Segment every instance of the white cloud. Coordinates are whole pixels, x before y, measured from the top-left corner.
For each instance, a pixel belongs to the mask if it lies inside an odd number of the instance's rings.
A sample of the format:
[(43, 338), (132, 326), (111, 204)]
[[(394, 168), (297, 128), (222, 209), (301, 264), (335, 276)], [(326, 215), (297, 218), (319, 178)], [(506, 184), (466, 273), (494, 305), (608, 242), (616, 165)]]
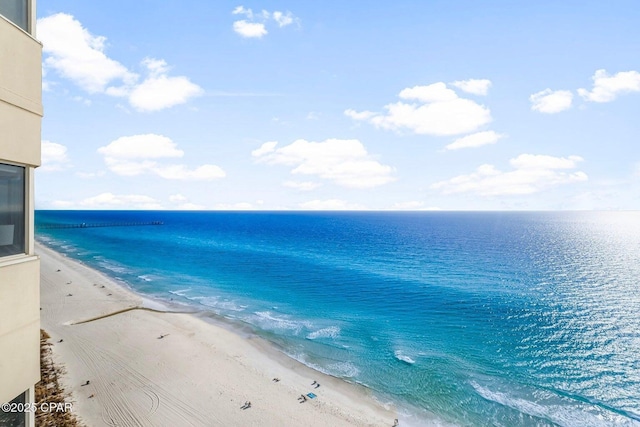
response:
[(287, 181), (283, 183), (283, 186), (295, 189), (301, 191), (311, 191), (323, 185), (320, 183), (309, 181), (305, 181), (301, 182), (297, 181)]
[(470, 93), (476, 95), (487, 95), (488, 91), (492, 84), (490, 80), (486, 79), (468, 79), (470, 80), (459, 81), (455, 81), (451, 84), (456, 87), (457, 87), (465, 92)]
[(60, 171), (69, 167), (69, 159), (67, 155), (67, 147), (61, 144), (55, 143), (45, 140), (43, 140), (41, 144), (41, 155), (42, 165), (38, 170), (43, 172)]
[(453, 101), (458, 98), (457, 94), (452, 90), (446, 87), (445, 83), (440, 82), (425, 86), (415, 86), (412, 88), (405, 88), (399, 93), (399, 97), (403, 99), (415, 99), (427, 103), (442, 102)]
[(142, 134), (137, 135), (121, 137), (113, 141), (105, 147), (100, 147), (97, 152), (108, 158), (124, 159), (175, 158), (179, 158), (184, 156), (184, 151), (177, 149), (177, 145), (169, 138), (165, 136), (154, 134)]
[(419, 86), (403, 89), (398, 96), (404, 100), (412, 100), (416, 102), (408, 103), (402, 101), (386, 105), (384, 113), (373, 113), (369, 111), (358, 112), (351, 109), (345, 111), (346, 115), (356, 120), (367, 121), (379, 128), (390, 130), (408, 130), (417, 134), (422, 134), (443, 136), (463, 134), (475, 131), (492, 120), (490, 110), (486, 107), (471, 100), (460, 97), (444, 83), (440, 82), (425, 86)]
[(177, 206), (176, 205), (175, 210), (204, 210), (207, 208), (203, 205), (188, 202)]
[(273, 13), (263, 9), (258, 15), (250, 9), (243, 6), (237, 6), (231, 13), (234, 15), (244, 15), (246, 19), (238, 20), (233, 23), (233, 29), (236, 33), (245, 38), (261, 38), (269, 33), (266, 27), (267, 23), (274, 22), (280, 29), (299, 21), (291, 12), (274, 11)]
[[(203, 89), (183, 76), (171, 77), (167, 75), (169, 68), (164, 60), (147, 58), (141, 62), (147, 73), (147, 77), (139, 84), (140, 75), (130, 71), (122, 64), (108, 57), (105, 53), (106, 37), (93, 35), (72, 16), (63, 12), (38, 20), (38, 36), (43, 42), (43, 50), (46, 56), (44, 60), (44, 72), (48, 68), (56, 70), (61, 76), (70, 80), (90, 94), (101, 93), (111, 96), (126, 97), (131, 105), (138, 111), (156, 111), (185, 103), (190, 99), (203, 93)], [(82, 102), (89, 103), (92, 101), (77, 97)], [(52, 82), (46, 82), (47, 90), (52, 86)]]
[(425, 207), (425, 203), (420, 201), (409, 201), (407, 202), (402, 202), (396, 203), (389, 208), (391, 210), (410, 210), (431, 211), (437, 211), (442, 209), (438, 207)]
[(78, 102), (81, 103), (86, 106), (90, 106), (92, 105), (92, 101), (89, 99), (85, 98), (81, 96), (77, 96), (73, 97), (73, 100)]
[(75, 202), (62, 200), (53, 201), (52, 205), (57, 208), (72, 208), (95, 209), (163, 209), (162, 205), (154, 198), (144, 195), (131, 194), (127, 195), (115, 195), (109, 192), (107, 192)]
[(266, 142), (261, 145), (262, 146), (257, 149), (252, 151), (251, 154), (254, 157), (260, 157), (266, 154), (270, 153), (274, 151), (276, 146), (279, 143), (276, 141), (269, 141), (271, 142)]
[(253, 205), (251, 203), (245, 202), (240, 202), (238, 203), (223, 203), (217, 204), (215, 205), (215, 209), (220, 210), (250, 210), (254, 209)]
[(116, 82), (123, 84), (129, 84), (136, 80), (136, 75), (132, 73), (124, 66), (115, 60), (108, 58), (104, 52), (106, 45), (106, 38), (102, 36), (94, 36), (77, 21), (73, 16), (61, 13), (37, 20), (38, 37), (43, 43), (43, 52), (48, 55), (44, 61), (45, 66), (55, 70), (63, 76), (73, 81), (84, 90), (90, 93), (104, 92), (109, 84)]
[(253, 14), (252, 10), (244, 7), (245, 6), (240, 5), (235, 8), (232, 12), (233, 15), (241, 14), (246, 16), (251, 19), (253, 19)]
[(223, 178), (227, 175), (221, 168), (215, 165), (203, 165), (198, 167), (193, 170), (189, 170), (185, 165), (170, 165), (168, 166), (156, 167), (152, 169), (156, 174), (163, 178), (173, 180), (204, 181), (210, 181), (216, 179)]
[(200, 95), (204, 92), (202, 88), (191, 82), (188, 78), (183, 76), (171, 77), (167, 75), (169, 68), (164, 60), (152, 58), (146, 58), (142, 61), (142, 65), (147, 69), (148, 76), (140, 83), (128, 88), (120, 88), (109, 91), (106, 93), (116, 96), (127, 96), (130, 104), (138, 111), (145, 112), (149, 112), (156, 111), (186, 103), (192, 98)]
[(134, 161), (128, 161), (116, 158), (105, 157), (105, 163), (107, 168), (118, 175), (125, 176), (135, 176), (144, 174), (152, 171), (157, 166), (157, 162), (148, 160)]
[(377, 113), (370, 111), (366, 111), (358, 112), (352, 109), (348, 109), (344, 111), (345, 115), (355, 120), (367, 120), (377, 115), (375, 114)]
[(258, 161), (273, 165), (279, 165), (294, 166), (291, 172), (292, 174), (311, 175), (334, 182), (338, 185), (351, 188), (373, 188), (394, 181), (393, 168), (382, 164), (375, 160), (369, 155), (361, 142), (357, 140), (351, 140), (329, 139), (322, 142), (312, 142), (300, 139), (286, 146), (275, 150), (275, 144), (269, 146), (270, 151), (265, 150), (265, 144), (259, 149), (253, 152), (262, 151), (260, 155), (254, 155)]
[(573, 155), (565, 158), (543, 155), (522, 154), (516, 158), (510, 160), (510, 164), (517, 169), (572, 169), (577, 167), (577, 164), (584, 160), (579, 156)]
[(76, 172), (75, 175), (83, 179), (90, 179), (103, 176), (105, 175), (105, 171), (100, 171), (96, 172)]
[(63, 209), (73, 208), (74, 206), (73, 202), (61, 200), (56, 200), (51, 202), (52, 207), (56, 208)]
[(447, 150), (455, 150), (465, 148), (479, 147), (484, 145), (493, 144), (506, 135), (502, 134), (499, 134), (494, 131), (485, 131), (476, 133), (457, 139), (452, 143), (444, 147)]
[(182, 76), (178, 77), (159, 76), (147, 79), (133, 89), (129, 95), (129, 101), (134, 108), (139, 111), (157, 111), (177, 105), (185, 103), (191, 98), (199, 95), (203, 93), (202, 89), (198, 86), (190, 82), (187, 78)]
[(279, 27), (284, 27), (293, 23), (294, 19), (293, 15), (289, 12), (284, 13), (280, 11), (275, 11), (272, 15), (273, 18), (277, 23)]
[(176, 194), (174, 195), (170, 195), (169, 200), (170, 202), (175, 203), (179, 203), (186, 202), (187, 200), (187, 199), (184, 195), (180, 194)]
[(578, 156), (570, 156), (565, 158), (542, 155), (523, 154), (509, 161), (514, 170), (506, 172), (499, 171), (495, 166), (487, 164), (482, 165), (473, 173), (466, 175), (461, 175), (447, 180), (434, 183), (430, 188), (440, 191), (445, 194), (464, 193), (469, 192), (484, 196), (517, 195), (532, 194), (559, 185), (587, 181), (587, 176), (583, 171), (564, 172), (569, 169), (575, 169), (583, 159)]
[(172, 209), (177, 210), (204, 210), (205, 206), (189, 202), (187, 198), (181, 194), (175, 194), (169, 196), (169, 201), (173, 204)]
[(637, 71), (620, 72), (612, 76), (607, 73), (605, 69), (601, 69), (596, 71), (592, 78), (593, 82), (593, 89), (589, 91), (585, 89), (578, 89), (578, 93), (587, 101), (602, 103), (613, 101), (621, 94), (633, 92), (640, 92), (640, 73)]
[(240, 20), (233, 23), (233, 28), (236, 33), (243, 37), (248, 38), (261, 38), (268, 33), (263, 23), (255, 23), (249, 22), (245, 20)]
[(410, 201), (406, 202), (401, 202), (393, 204), (390, 209), (393, 210), (421, 210), (424, 206), (424, 202), (416, 201)]
[(572, 107), (573, 94), (569, 91), (563, 90), (553, 91), (548, 88), (544, 90), (531, 95), (529, 98), (532, 104), (531, 108), (532, 110), (551, 114), (560, 112), (568, 109)]
[(42, 90), (46, 92), (51, 91), (53, 86), (55, 86), (55, 83), (50, 82), (46, 79), (47, 77), (47, 70), (44, 66), (44, 63), (41, 68), (42, 76)]
[(184, 154), (171, 139), (163, 135), (151, 134), (129, 136), (121, 137), (98, 149), (98, 153), (104, 156), (105, 163), (110, 170), (118, 175), (133, 176), (149, 173), (155, 174), (163, 178), (173, 180), (202, 180), (206, 181), (226, 177), (225, 172), (218, 166), (206, 164), (191, 170), (182, 164), (160, 164), (157, 160), (171, 158), (181, 158)]
[(313, 200), (299, 204), (299, 208), (306, 210), (361, 210), (366, 209), (361, 205), (357, 204), (353, 204), (343, 200), (337, 199), (330, 199), (326, 200)]

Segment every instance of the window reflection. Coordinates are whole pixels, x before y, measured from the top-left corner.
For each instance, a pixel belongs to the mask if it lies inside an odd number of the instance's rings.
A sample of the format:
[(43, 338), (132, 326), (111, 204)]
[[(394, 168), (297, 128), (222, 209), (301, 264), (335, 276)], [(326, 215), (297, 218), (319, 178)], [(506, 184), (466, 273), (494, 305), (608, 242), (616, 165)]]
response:
[(0, 0), (0, 14), (2, 15), (20, 27), (24, 30), (28, 32), (29, 31), (28, 24), (28, 0)]
[(25, 168), (23, 167), (5, 164), (0, 163), (0, 256), (5, 256), (17, 254), (25, 252)]

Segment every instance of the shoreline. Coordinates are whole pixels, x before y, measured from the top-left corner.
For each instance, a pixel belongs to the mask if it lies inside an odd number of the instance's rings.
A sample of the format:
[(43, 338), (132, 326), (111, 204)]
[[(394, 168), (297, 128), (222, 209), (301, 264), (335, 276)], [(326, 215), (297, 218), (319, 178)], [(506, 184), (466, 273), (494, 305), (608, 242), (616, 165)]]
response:
[[(139, 294), (113, 279), (38, 242), (35, 251), (41, 258), (41, 274), (42, 326), (52, 337), (54, 360), (65, 367), (64, 386), (72, 395), (74, 410), (81, 420), (89, 425), (218, 425), (243, 425), (390, 426), (398, 416), (396, 410), (385, 409), (367, 388), (315, 370), (279, 351), (274, 344), (250, 332), (245, 334), (242, 327), (203, 311), (178, 312), (178, 304), (165, 304)], [(302, 403), (297, 398), (313, 392), (317, 397)], [(243, 410), (240, 406), (251, 400), (251, 407)], [(312, 384), (315, 380), (323, 385), (316, 389)]]

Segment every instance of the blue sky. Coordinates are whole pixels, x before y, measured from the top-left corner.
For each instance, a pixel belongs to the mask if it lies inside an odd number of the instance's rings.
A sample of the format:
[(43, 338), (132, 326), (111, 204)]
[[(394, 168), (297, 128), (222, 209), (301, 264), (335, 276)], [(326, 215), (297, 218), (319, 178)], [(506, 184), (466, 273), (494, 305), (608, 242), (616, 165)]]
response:
[(43, 43), (43, 166), (36, 171), (37, 209), (382, 209), (507, 210), (640, 209), (640, 55), (640, 9), (635, 1), (515, 1), (275, 2), (180, 1), (90, 2), (64, 1), (38, 3), (38, 37)]

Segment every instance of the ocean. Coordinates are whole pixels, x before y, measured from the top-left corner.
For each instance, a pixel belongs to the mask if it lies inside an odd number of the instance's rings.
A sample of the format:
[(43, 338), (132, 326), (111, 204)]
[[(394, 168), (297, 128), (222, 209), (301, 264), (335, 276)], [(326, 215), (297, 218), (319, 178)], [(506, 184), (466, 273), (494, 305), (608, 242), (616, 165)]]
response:
[[(54, 249), (103, 272), (140, 293), (159, 300), (191, 306), (250, 329), (296, 360), (323, 372), (371, 388), (381, 403), (393, 403), (400, 409), (402, 426), (640, 426), (640, 212), (187, 212), (165, 211), (36, 211), (36, 239)], [(47, 229), (46, 225), (144, 222), (161, 221), (163, 225)]]

